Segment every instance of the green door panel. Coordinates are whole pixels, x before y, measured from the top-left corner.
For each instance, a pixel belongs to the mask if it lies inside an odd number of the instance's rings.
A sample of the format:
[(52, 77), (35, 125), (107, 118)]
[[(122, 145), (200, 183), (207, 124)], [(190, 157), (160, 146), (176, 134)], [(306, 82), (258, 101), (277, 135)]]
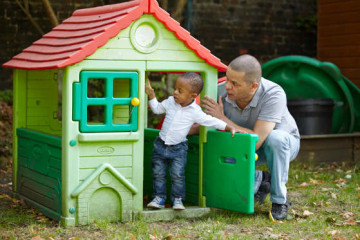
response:
[(254, 185), (255, 163), (255, 145), (258, 139), (257, 135), (253, 134), (237, 134), (233, 137), (228, 133), (217, 131), (208, 131), (207, 136), (207, 143), (204, 144), (204, 173), (203, 177), (204, 189), (203, 193), (206, 197), (206, 206), (236, 211), (246, 213), (254, 213)]

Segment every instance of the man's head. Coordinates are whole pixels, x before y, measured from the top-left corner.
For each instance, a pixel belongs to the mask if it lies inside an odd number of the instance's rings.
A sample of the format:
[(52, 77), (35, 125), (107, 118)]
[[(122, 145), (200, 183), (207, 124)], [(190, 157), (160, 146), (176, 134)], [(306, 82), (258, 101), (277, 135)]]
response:
[(245, 106), (250, 102), (256, 91), (258, 87), (261, 80), (261, 66), (257, 59), (250, 55), (241, 55), (233, 60), (229, 65), (226, 75), (227, 79), (225, 84), (225, 88), (229, 99), (236, 101), (240, 108), (241, 107)]
[(244, 74), (244, 79), (249, 85), (255, 82), (260, 84), (262, 72), (261, 70), (261, 66), (257, 59), (250, 55), (246, 54), (238, 57), (231, 61), (228, 67), (237, 72), (243, 72)]
[(176, 102), (183, 106), (186, 106), (193, 102), (193, 101), (202, 90), (203, 86), (203, 81), (200, 75), (196, 73), (191, 72), (187, 72), (179, 76), (175, 82), (174, 97), (175, 102)]

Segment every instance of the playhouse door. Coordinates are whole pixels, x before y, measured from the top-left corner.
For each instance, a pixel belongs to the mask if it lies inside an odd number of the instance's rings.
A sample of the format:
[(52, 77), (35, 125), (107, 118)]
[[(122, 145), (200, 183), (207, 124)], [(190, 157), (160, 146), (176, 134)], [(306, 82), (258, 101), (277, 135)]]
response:
[(233, 138), (230, 133), (215, 131), (208, 131), (207, 136), (207, 143), (204, 144), (204, 155), (203, 194), (206, 198), (206, 206), (231, 210), (246, 213), (254, 213), (254, 186), (255, 158), (255, 144), (257, 141), (257, 135), (251, 134), (236, 134)]

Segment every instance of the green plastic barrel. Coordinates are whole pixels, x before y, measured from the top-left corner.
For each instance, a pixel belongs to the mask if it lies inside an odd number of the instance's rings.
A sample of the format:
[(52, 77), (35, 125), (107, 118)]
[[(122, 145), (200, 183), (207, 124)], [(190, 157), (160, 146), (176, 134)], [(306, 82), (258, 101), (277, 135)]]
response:
[(353, 97), (348, 87), (348, 85), (344, 80), (338, 67), (332, 63), (326, 62), (321, 62), (315, 59), (303, 56), (286, 56), (284, 57), (276, 58), (262, 65), (263, 77), (279, 84), (285, 90), (288, 99), (333, 99), (335, 103), (332, 118), (332, 133), (349, 133), (353, 132), (355, 124), (355, 109)]

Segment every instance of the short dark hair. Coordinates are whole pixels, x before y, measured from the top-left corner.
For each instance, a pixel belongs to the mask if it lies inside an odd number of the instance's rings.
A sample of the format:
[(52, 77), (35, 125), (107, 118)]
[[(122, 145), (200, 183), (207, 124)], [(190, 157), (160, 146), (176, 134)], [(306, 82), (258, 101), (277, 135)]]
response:
[(187, 72), (180, 75), (180, 77), (189, 81), (191, 85), (192, 90), (193, 92), (198, 94), (202, 91), (203, 87), (203, 80), (199, 74), (192, 72)]
[(246, 54), (245, 54), (238, 57), (231, 61), (231, 62), (228, 67), (237, 72), (243, 72), (245, 73), (244, 80), (249, 84), (251, 84), (255, 82), (260, 83), (262, 74), (261, 66), (258, 60), (254, 57), (250, 55)]

